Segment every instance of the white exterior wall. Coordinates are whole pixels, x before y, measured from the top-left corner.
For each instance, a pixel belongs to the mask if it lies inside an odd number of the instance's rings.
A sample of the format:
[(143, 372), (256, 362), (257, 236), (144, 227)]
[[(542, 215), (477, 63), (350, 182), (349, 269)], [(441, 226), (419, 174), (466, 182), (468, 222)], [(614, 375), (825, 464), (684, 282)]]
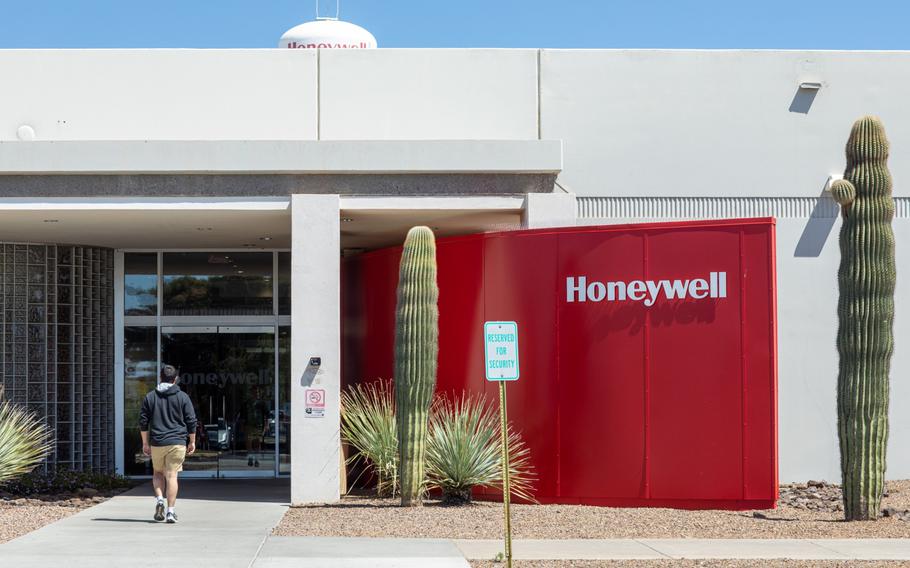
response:
[(522, 214), (522, 228), (531, 229), (572, 226), (576, 224), (577, 212), (577, 203), (575, 194), (555, 192), (548, 194), (528, 194), (525, 198)]
[(363, 50), (323, 51), (320, 55), (320, 139), (331, 140), (360, 139), (392, 140), (411, 139), (537, 139), (537, 53), (525, 50)]
[[(893, 147), (889, 166), (895, 180), (898, 277), (891, 401), (888, 477), (910, 478), (910, 416), (901, 410), (910, 404), (910, 383), (901, 379), (910, 372), (910, 303), (904, 300), (908, 286), (901, 274), (910, 273), (910, 250), (900, 244), (910, 239), (910, 203), (901, 180), (910, 185), (910, 111), (903, 102), (910, 97), (910, 53), (635, 51), (543, 51), (541, 62), (541, 137), (564, 140), (564, 168), (558, 183), (579, 195), (581, 224), (701, 218), (768, 216), (777, 218), (780, 481), (840, 480), (839, 453), (836, 429), (837, 325), (838, 210), (823, 190), (828, 174), (844, 172), (844, 148), (853, 120), (866, 113), (881, 115)], [(797, 93), (800, 81), (820, 81), (824, 85), (807, 107), (809, 92)]]
[[(910, 148), (910, 111), (904, 103), (910, 96), (910, 52), (636, 51), (543, 51), (541, 57), (541, 137), (565, 140), (565, 168), (559, 182), (581, 196), (795, 196), (818, 197), (829, 173), (843, 171), (843, 150), (852, 121), (864, 114), (878, 114), (884, 121), (894, 149)], [(809, 93), (805, 91), (795, 103), (799, 82), (814, 79), (824, 84), (805, 114)], [(896, 180), (910, 179), (910, 151), (905, 159), (895, 156), (890, 165)]]
[[(835, 426), (837, 218), (833, 203), (821, 193), (828, 175), (844, 170), (843, 149), (852, 120), (868, 112), (883, 117), (892, 143), (891, 170), (895, 178), (899, 275), (910, 274), (910, 212), (910, 201), (905, 196), (910, 172), (910, 52), (407, 50), (314, 53), (301, 50), (117, 50), (109, 51), (1, 51), (0, 142), (14, 140), (20, 124), (35, 125), (38, 140), (255, 140), (259, 139), (494, 140), (560, 139), (564, 144), (564, 167), (557, 184), (579, 196), (580, 223), (771, 215), (778, 219), (780, 480), (839, 479)], [(910, 404), (910, 349), (910, 301), (905, 301), (906, 279), (899, 276), (892, 386), (892, 421), (888, 476), (910, 478), (910, 414), (901, 411)], [(820, 81), (824, 87), (816, 94), (796, 89), (801, 81)]]
[(16, 140), (18, 127), (28, 125), (34, 129), (36, 140), (255, 140), (317, 139), (317, 77), (316, 54), (305, 50), (268, 51), (246, 50), (0, 50), (0, 142)]
[[(340, 280), (340, 201), (338, 195), (293, 195), (291, 200), (292, 234), (291, 327), (291, 504), (333, 502), (340, 498), (341, 441), (340, 436), (341, 341)], [(305, 395), (308, 388), (325, 391), (325, 411), (323, 417), (307, 417)], [(320, 366), (309, 365), (311, 357), (320, 357)]]

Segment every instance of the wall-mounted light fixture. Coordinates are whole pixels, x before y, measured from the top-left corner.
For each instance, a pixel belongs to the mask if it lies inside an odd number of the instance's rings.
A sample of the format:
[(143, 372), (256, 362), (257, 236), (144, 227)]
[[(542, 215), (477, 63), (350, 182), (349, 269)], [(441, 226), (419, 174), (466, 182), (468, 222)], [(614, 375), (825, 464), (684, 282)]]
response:
[(36, 137), (36, 133), (34, 128), (29, 125), (24, 124), (19, 126), (17, 130), (17, 138), (22, 141), (33, 141)]
[(821, 82), (813, 81), (804, 81), (799, 84), (799, 89), (812, 90), (820, 90), (823, 86)]

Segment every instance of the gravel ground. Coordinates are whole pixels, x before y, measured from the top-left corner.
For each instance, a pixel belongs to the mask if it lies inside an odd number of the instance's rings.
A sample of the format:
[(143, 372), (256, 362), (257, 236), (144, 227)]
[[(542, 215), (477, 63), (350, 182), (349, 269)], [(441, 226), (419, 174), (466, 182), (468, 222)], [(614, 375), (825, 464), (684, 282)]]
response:
[[(513, 561), (513, 568), (703, 568), (750, 568), (754, 567), (769, 568), (891, 568), (906, 567), (908, 563), (901, 561), (821, 561), (799, 560), (615, 560), (613, 561)], [(506, 564), (487, 561), (470, 561), (471, 568), (504, 568)]]
[[(796, 507), (782, 501), (778, 509), (754, 513), (750, 511), (687, 511), (668, 509), (631, 509), (561, 505), (512, 505), (513, 538), (549, 538), (558, 539), (581, 538), (910, 538), (910, 521), (894, 517), (881, 519), (875, 522), (842, 522), (842, 512)], [(502, 537), (502, 505), (497, 503), (478, 503), (465, 507), (442, 507), (435, 501), (417, 509), (402, 509), (396, 501), (361, 497), (346, 497), (341, 503), (291, 508), (274, 531), (275, 535), (455, 538), (495, 539)], [(888, 495), (883, 502), (883, 507), (891, 507), (902, 511), (910, 509), (910, 480), (888, 482)]]
[(105, 500), (104, 496), (85, 499), (75, 498), (49, 501), (33, 499), (0, 500), (0, 543), (16, 538), (49, 524), (67, 517)]

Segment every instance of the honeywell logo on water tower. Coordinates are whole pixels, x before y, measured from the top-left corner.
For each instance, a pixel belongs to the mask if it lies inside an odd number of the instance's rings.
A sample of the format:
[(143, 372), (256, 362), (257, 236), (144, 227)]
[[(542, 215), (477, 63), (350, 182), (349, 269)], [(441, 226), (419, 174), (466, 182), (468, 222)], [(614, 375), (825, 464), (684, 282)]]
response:
[(654, 280), (612, 281), (608, 282), (594, 281), (589, 282), (587, 276), (566, 277), (566, 302), (571, 303), (577, 302), (626, 301), (641, 301), (645, 306), (652, 307), (660, 297), (670, 300), (676, 299), (683, 300), (690, 298), (697, 300), (712, 298), (727, 298), (727, 272), (710, 272), (707, 279), (699, 278), (687, 280)]
[(365, 42), (360, 42), (356, 44), (344, 43), (328, 43), (324, 42), (320, 43), (299, 43), (296, 41), (291, 41), (286, 46), (287, 48), (294, 49), (369, 49), (375, 47)]
[(320, 19), (318, 20), (304, 23), (289, 30), (282, 36), (279, 42), (279, 48), (298, 49), (373, 49), (377, 47), (376, 38), (367, 30), (354, 24), (335, 19)]

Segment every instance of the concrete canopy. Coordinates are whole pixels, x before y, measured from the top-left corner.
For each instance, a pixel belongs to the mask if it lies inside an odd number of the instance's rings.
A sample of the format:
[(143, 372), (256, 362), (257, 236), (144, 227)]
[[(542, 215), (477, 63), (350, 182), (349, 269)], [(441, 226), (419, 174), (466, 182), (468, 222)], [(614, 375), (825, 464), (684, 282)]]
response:
[[(113, 198), (82, 200), (58, 199), (31, 200), (19, 199), (0, 199), (0, 241), (63, 242), (122, 249), (178, 249), (190, 247), (204, 249), (230, 248), (259, 249), (291, 248), (291, 216), (289, 198), (199, 198), (143, 199)], [(524, 197), (462, 198), (350, 198), (341, 200), (341, 248), (346, 249), (371, 249), (400, 244), (409, 228), (417, 224), (425, 224), (434, 228), (439, 236), (453, 236), (493, 230), (515, 229), (521, 226)]]

